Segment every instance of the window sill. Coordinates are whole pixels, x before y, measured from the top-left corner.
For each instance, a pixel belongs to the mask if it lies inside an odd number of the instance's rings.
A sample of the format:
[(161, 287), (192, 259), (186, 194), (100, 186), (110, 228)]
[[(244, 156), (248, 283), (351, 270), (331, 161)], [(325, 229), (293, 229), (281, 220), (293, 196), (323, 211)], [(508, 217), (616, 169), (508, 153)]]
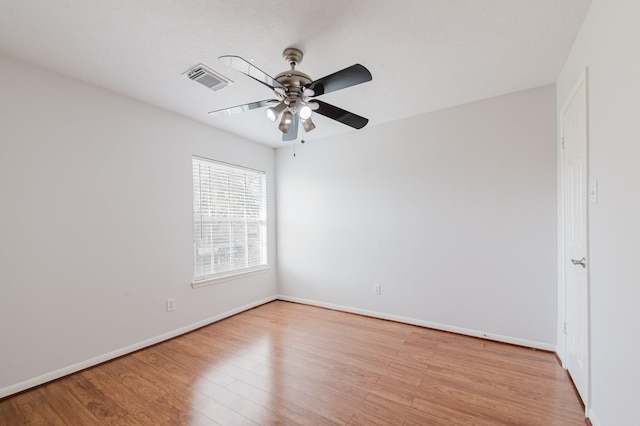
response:
[(264, 273), (272, 269), (268, 266), (265, 266), (238, 273), (212, 278), (207, 279), (199, 281), (193, 281), (190, 286), (195, 289), (196, 288), (204, 287), (239, 278), (243, 278), (249, 276)]

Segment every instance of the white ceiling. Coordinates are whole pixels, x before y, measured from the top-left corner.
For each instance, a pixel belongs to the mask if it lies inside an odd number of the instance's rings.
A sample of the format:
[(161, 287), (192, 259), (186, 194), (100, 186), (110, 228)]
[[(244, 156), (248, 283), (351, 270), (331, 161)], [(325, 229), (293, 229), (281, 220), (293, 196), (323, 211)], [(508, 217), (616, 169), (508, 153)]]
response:
[[(373, 74), (373, 81), (322, 96), (322, 100), (371, 119), (369, 126), (493, 96), (554, 83), (591, 1), (585, 0), (227, 0), (0, 0), (0, 51), (38, 65), (114, 91), (275, 148), (285, 145), (276, 124), (267, 121), (261, 109), (223, 118), (210, 118), (208, 111), (273, 97), (269, 89), (219, 62), (217, 56), (233, 54), (247, 59), (272, 76), (289, 68), (281, 56), (283, 49), (292, 45), (306, 54), (298, 69), (316, 79), (360, 62)], [(186, 70), (201, 62), (235, 82), (230, 86), (216, 93), (182, 75)], [(316, 130), (304, 136), (307, 141), (356, 130), (316, 114)]]

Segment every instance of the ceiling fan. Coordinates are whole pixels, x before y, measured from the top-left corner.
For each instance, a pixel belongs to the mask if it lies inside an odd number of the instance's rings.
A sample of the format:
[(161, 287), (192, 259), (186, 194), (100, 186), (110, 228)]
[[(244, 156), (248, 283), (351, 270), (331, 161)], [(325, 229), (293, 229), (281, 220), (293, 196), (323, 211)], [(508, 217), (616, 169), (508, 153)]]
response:
[(218, 58), (226, 64), (273, 90), (276, 98), (263, 100), (209, 112), (214, 117), (226, 116), (268, 106), (265, 112), (268, 120), (275, 122), (282, 115), (278, 128), (283, 134), (283, 142), (297, 139), (299, 122), (306, 133), (316, 128), (311, 118), (313, 111), (319, 114), (347, 125), (356, 129), (361, 129), (368, 123), (368, 119), (330, 104), (312, 98), (372, 80), (372, 74), (362, 65), (356, 64), (314, 81), (306, 74), (295, 69), (296, 65), (302, 62), (303, 54), (298, 48), (288, 48), (283, 51), (284, 60), (290, 65), (291, 69), (280, 73), (273, 78), (244, 59), (238, 56), (226, 55)]

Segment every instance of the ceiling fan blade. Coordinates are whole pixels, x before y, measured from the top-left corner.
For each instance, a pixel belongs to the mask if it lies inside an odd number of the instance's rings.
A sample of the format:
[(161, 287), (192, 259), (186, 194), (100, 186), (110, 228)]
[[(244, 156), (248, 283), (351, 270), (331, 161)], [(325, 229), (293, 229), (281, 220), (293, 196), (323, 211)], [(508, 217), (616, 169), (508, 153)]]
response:
[(313, 90), (314, 96), (318, 96), (359, 84), (372, 80), (372, 75), (364, 65), (356, 64), (349, 67), (314, 81), (306, 88)]
[(288, 132), (287, 133), (283, 133), (282, 140), (285, 141), (292, 141), (296, 139), (298, 134), (299, 120), (300, 122), (299, 116), (300, 115), (296, 113), (293, 117), (293, 120), (290, 127)]
[(248, 111), (266, 106), (273, 102), (277, 103), (280, 101), (273, 99), (266, 99), (268, 100), (263, 100), (246, 104), (240, 105), (235, 106), (223, 109), (212, 111), (208, 113), (214, 117), (218, 117), (227, 116)]
[(246, 75), (272, 89), (279, 87), (285, 89), (283, 85), (267, 74), (249, 62), (238, 56), (227, 55), (221, 56), (218, 59), (227, 65)]
[(319, 106), (315, 111), (317, 113), (347, 125), (356, 129), (361, 129), (368, 123), (368, 119), (330, 104), (314, 99), (314, 102), (318, 102)]

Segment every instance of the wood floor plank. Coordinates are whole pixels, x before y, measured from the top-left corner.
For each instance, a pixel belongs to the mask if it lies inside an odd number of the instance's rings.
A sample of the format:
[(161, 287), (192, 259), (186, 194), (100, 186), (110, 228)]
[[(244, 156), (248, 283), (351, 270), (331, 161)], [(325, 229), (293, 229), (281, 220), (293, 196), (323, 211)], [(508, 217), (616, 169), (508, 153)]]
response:
[(238, 413), (241, 413), (250, 420), (258, 424), (289, 424), (294, 425), (295, 423), (289, 420), (283, 418), (279, 418), (275, 412), (255, 402), (233, 392), (228, 389), (218, 385), (205, 379), (201, 379), (198, 383), (198, 390), (214, 401)]
[[(552, 423), (553, 417), (532, 408), (531, 403), (523, 400), (518, 403), (502, 398), (496, 398), (483, 393), (469, 391), (467, 388), (455, 387), (445, 384), (426, 381), (421, 386), (418, 399), (433, 401), (442, 406), (448, 407), (470, 415), (491, 421), (497, 424), (520, 425), (538, 425), (561, 424), (570, 425), (565, 418), (558, 419), (558, 423)], [(576, 419), (578, 425), (584, 423), (584, 418)]]
[(377, 399), (375, 397), (371, 397), (368, 395), (362, 403), (353, 406), (356, 418), (367, 421), (373, 424), (380, 425), (399, 425), (403, 423), (405, 419), (405, 407), (401, 407), (399, 411), (395, 411), (391, 409), (385, 404), (379, 404), (370, 401)]
[(161, 370), (150, 366), (134, 357), (123, 357), (120, 361), (123, 365), (131, 371), (137, 373), (141, 377), (164, 391), (169, 395), (180, 399), (186, 405), (191, 405), (197, 403), (206, 396), (198, 392), (189, 385), (183, 383), (175, 379)]
[[(41, 425), (64, 426), (65, 422), (56, 414), (51, 405), (42, 395), (38, 389), (34, 389), (20, 394), (13, 398), (22, 415), (22, 419), (28, 419), (28, 423), (32, 425)], [(20, 415), (17, 419), (3, 420), (0, 416), (0, 424), (5, 424), (9, 425), (13, 422), (21, 422)], [(0, 406), (4, 405), (0, 401)]]
[(277, 395), (272, 394), (256, 387), (238, 380), (227, 387), (231, 391), (265, 407), (268, 407), (282, 417), (298, 424), (335, 425), (334, 421), (325, 418), (299, 405)]
[(175, 338), (0, 401), (0, 425), (188, 425), (192, 426), (302, 424), (335, 425), (453, 425), (476, 426), (511, 425), (584, 425), (583, 409), (566, 373), (558, 364), (553, 354), (481, 339), (277, 300)]
[[(277, 381), (277, 384), (289, 386), (296, 388), (329, 388), (334, 392), (350, 398), (363, 399), (367, 392), (360, 391), (358, 387), (347, 382), (341, 382), (338, 380), (345, 377), (329, 368), (315, 364), (309, 369), (304, 363), (304, 358), (295, 356), (288, 356), (274, 360), (273, 364), (262, 365), (253, 370), (252, 373), (259, 376), (260, 382)], [(246, 381), (250, 383), (253, 379), (249, 376)], [(314, 364), (310, 362), (307, 364)]]
[(520, 393), (521, 397), (525, 399), (551, 397), (554, 403), (568, 402), (572, 407), (575, 403), (576, 396), (572, 389), (571, 383), (567, 378), (566, 373), (558, 366), (550, 366), (557, 374), (552, 378), (541, 378), (516, 369), (506, 369), (489, 365), (475, 364), (472, 359), (463, 359), (458, 357), (447, 359), (435, 359), (429, 362), (430, 366), (427, 374), (423, 378), (423, 382), (434, 378), (435, 374), (448, 375), (452, 379), (458, 382), (455, 386), (467, 387), (469, 383), (474, 384), (482, 383), (486, 387), (485, 391), (489, 391), (494, 387), (499, 387), (514, 390)]
[(93, 414), (102, 424), (111, 424), (122, 418), (127, 416), (128, 412), (116, 403), (99, 388), (86, 379), (81, 375), (73, 375), (68, 377), (68, 382), (67, 391), (85, 406), (87, 410)]
[(516, 403), (524, 401), (543, 407), (549, 405), (560, 407), (570, 408), (575, 406), (575, 396), (571, 395), (569, 383), (557, 385), (565, 388), (565, 393), (571, 397), (564, 399), (561, 392), (548, 392), (543, 380), (536, 377), (526, 376), (522, 377), (513, 372), (509, 373), (510, 380), (500, 379), (501, 375), (480, 375), (475, 371), (462, 375), (452, 369), (436, 366), (432, 366), (422, 382), (434, 381), (447, 384), (453, 387), (463, 388), (469, 391), (489, 395), (495, 398), (510, 400)]
[(13, 400), (8, 400), (4, 403), (0, 404), (0, 425), (9, 424), (16, 422), (23, 423), (27, 421), (22, 411), (18, 407), (15, 399)]
[(216, 401), (206, 397), (205, 399), (196, 404), (195, 408), (210, 419), (220, 424), (237, 425), (259, 425), (257, 423)]
[(265, 377), (254, 373), (225, 387), (234, 392), (238, 390), (245, 392), (250, 390), (252, 395), (264, 398), (268, 396), (297, 405), (301, 408), (320, 417), (341, 423), (346, 423), (351, 417), (353, 413), (348, 402), (330, 389), (320, 389), (312, 384), (310, 385), (296, 378), (290, 381), (278, 376), (278, 381), (270, 377)]
[(362, 401), (369, 392), (361, 386), (359, 382), (351, 382), (347, 377), (333, 370), (316, 366), (310, 369), (305, 365), (301, 365), (304, 361), (300, 358), (287, 357), (279, 360), (273, 365), (264, 365), (253, 370), (253, 372), (264, 377), (273, 379), (277, 377), (281, 383), (286, 383), (290, 386), (300, 390), (305, 391), (313, 395), (320, 394), (326, 394), (328, 390), (340, 398), (357, 401)]
[(128, 416), (134, 418), (141, 424), (162, 424), (172, 420), (171, 415), (167, 413), (163, 406), (159, 406), (154, 402), (150, 402), (137, 393), (133, 390), (119, 382), (100, 368), (96, 367), (78, 373), (95, 386), (101, 389), (116, 403), (127, 410)]
[(374, 422), (362, 417), (358, 415), (354, 415), (347, 424), (351, 426), (377, 426), (378, 424)]
[(164, 390), (151, 383), (136, 373), (126, 368), (126, 366), (121, 362), (115, 362), (111, 361), (96, 367), (110, 376), (123, 386), (129, 389), (147, 401), (151, 402), (160, 398), (167, 394)]
[(99, 420), (79, 401), (68, 391), (70, 383), (70, 378), (65, 378), (46, 384), (38, 389), (42, 396), (51, 406), (57, 415), (68, 425), (92, 425), (101, 424)]
[[(443, 424), (465, 426), (495, 426), (495, 422), (476, 417), (475, 415), (466, 413), (455, 409), (443, 406), (429, 400), (424, 400), (416, 397), (413, 402), (412, 407), (421, 412), (430, 416), (433, 422)], [(411, 420), (407, 420), (406, 424), (420, 424)]]
[(128, 414), (124, 417), (114, 419), (112, 423), (110, 423), (110, 426), (144, 426), (147, 424), (141, 422), (136, 418), (133, 416)]
[(130, 356), (137, 359), (151, 367), (152, 367), (175, 380), (187, 385), (191, 383), (198, 378), (200, 372), (192, 367), (191, 365), (184, 365), (164, 355), (159, 348), (154, 347), (153, 350), (146, 350), (138, 351)]
[[(416, 409), (413, 405), (409, 406), (405, 405), (378, 395), (371, 394), (367, 397), (366, 402), (375, 407), (382, 407), (391, 412), (402, 417), (405, 421), (409, 421), (424, 425), (440, 425), (451, 424), (451, 419), (445, 420), (434, 414), (434, 413)], [(472, 424), (478, 424), (472, 416), (467, 416), (465, 425)]]

